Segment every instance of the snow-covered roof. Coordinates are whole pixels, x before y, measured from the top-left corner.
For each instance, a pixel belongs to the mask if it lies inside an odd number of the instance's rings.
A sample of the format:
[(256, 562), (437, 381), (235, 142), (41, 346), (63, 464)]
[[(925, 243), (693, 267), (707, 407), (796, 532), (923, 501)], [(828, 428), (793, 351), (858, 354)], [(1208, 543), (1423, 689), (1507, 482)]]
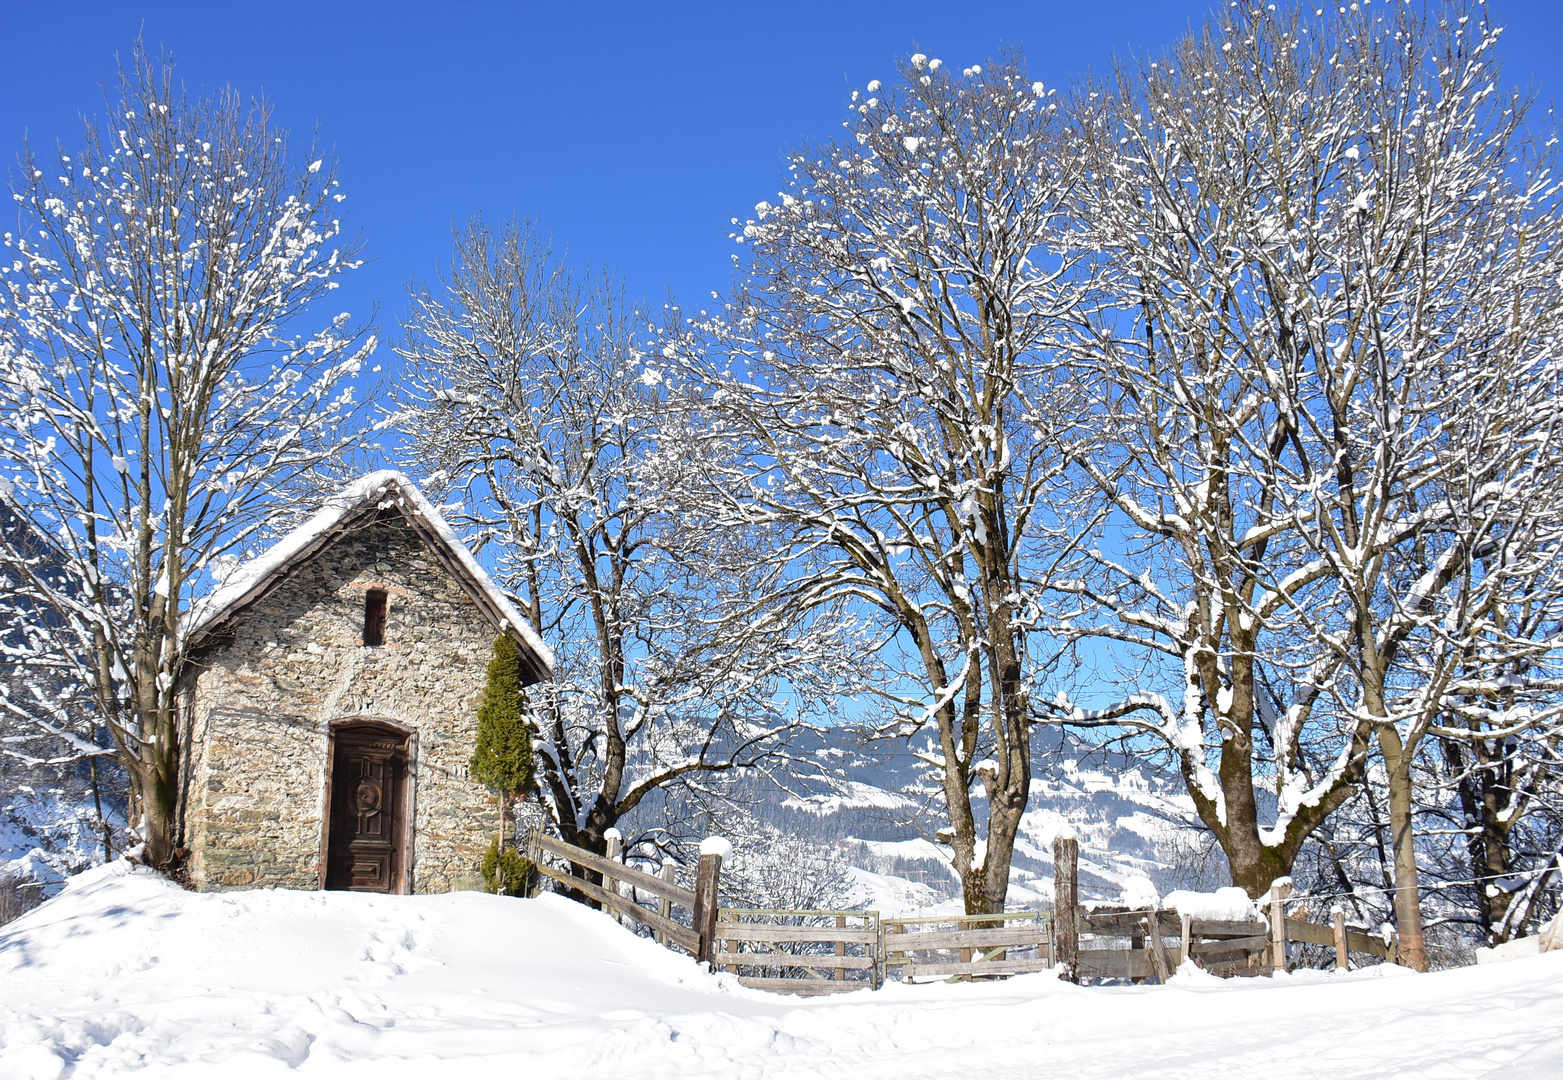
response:
[(552, 652), (429, 501), (404, 473), (385, 469), (362, 477), (328, 499), (317, 513), (262, 554), (237, 568), (215, 591), (192, 607), (187, 627), (188, 640), (193, 643), (217, 630), (228, 618), (267, 592), (291, 567), (326, 547), (361, 513), (395, 506), (459, 581), (497, 629), (509, 630), (535, 661), (533, 674), (539, 679), (551, 677), (554, 660)]

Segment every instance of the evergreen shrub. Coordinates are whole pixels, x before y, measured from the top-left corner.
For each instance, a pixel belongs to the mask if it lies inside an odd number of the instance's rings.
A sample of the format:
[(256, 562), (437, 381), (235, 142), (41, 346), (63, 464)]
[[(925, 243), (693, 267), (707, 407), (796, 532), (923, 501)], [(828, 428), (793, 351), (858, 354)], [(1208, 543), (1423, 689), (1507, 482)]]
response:
[(510, 634), (502, 634), (496, 639), (478, 714), (478, 731), (475, 749), (469, 761), (470, 775), (477, 782), (508, 797), (519, 797), (532, 787), (534, 775), (533, 754), (530, 732), (523, 715), (524, 707), (521, 679), (521, 664), (518, 646)]
[(485, 892), (496, 893), (500, 891), (498, 885), (499, 871), (503, 869), (503, 894), (509, 896), (524, 896), (533, 871), (532, 863), (511, 846), (500, 850), (498, 837), (494, 837), (482, 859), (481, 869)]

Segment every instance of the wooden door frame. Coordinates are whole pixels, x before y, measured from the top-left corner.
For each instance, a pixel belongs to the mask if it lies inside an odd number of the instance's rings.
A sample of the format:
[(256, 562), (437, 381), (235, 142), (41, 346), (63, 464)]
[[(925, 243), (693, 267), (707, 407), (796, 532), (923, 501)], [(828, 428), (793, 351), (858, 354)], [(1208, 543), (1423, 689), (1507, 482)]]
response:
[(398, 874), (392, 894), (411, 894), (413, 882), (415, 799), (414, 771), (416, 760), (417, 730), (380, 717), (353, 716), (336, 719), (329, 723), (327, 732), (317, 882), (317, 890), (324, 891), (328, 880), (334, 770), (338, 736), (341, 731), (366, 731), (401, 739), (402, 776), (397, 791), (400, 842), (397, 846)]

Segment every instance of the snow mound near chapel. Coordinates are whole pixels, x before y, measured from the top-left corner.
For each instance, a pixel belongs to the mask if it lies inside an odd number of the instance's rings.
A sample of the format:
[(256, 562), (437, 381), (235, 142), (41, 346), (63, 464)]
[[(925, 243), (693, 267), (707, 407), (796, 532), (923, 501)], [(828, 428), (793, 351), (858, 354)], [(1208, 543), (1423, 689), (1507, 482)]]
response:
[(1386, 966), (1343, 976), (1322, 973), (1226, 982), (1191, 972), (1162, 987), (1079, 988), (1042, 973), (994, 983), (892, 987), (823, 999), (797, 999), (753, 992), (629, 932), (601, 914), (552, 896), (524, 902), (472, 893), (411, 897), (272, 891), (190, 894), (149, 872), (118, 863), (81, 875), (57, 898), (0, 930), (0, 1076), (8, 1080), (119, 1077), (437, 1077), (788, 1078), (873, 1080), (1038, 1075), (1154, 1078), (1491, 1077), (1530, 1080), (1563, 1075), (1563, 953), (1422, 977)]

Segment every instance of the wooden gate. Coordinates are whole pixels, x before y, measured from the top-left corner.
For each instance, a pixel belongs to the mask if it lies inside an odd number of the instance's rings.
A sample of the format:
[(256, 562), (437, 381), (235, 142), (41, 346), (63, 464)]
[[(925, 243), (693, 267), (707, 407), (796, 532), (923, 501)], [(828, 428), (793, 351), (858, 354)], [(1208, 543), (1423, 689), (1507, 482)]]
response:
[(895, 967), (905, 980), (1002, 976), (1048, 970), (1054, 962), (1050, 914), (1036, 909), (996, 914), (902, 918), (886, 924), (883, 947), (886, 972)]
[(879, 912), (871, 911), (723, 909), (717, 914), (715, 969), (734, 972), (744, 986), (776, 992), (810, 996), (877, 988), (882, 950)]

